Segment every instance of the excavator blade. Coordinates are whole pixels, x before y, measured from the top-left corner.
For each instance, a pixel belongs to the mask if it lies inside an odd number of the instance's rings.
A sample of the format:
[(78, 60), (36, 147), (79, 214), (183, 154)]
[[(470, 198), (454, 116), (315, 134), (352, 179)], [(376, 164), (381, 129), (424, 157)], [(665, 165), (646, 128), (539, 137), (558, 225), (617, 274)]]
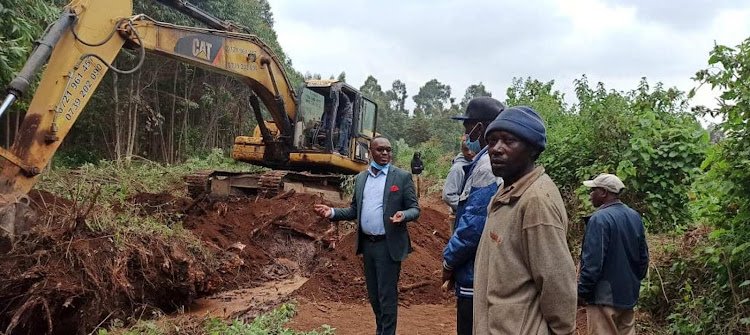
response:
[(6, 249), (6, 245), (12, 244), (16, 237), (29, 231), (35, 218), (35, 212), (31, 209), (29, 198), (25, 194), (17, 197), (9, 196), (0, 197), (0, 250)]

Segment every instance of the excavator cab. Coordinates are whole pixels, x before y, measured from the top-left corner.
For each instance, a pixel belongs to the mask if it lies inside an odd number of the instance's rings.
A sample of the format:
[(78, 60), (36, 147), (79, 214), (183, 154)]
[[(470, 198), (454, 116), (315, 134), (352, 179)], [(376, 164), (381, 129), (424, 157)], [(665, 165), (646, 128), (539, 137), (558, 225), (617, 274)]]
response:
[[(347, 136), (344, 142), (348, 144), (345, 156), (352, 160), (367, 163), (369, 159), (369, 142), (375, 133), (375, 126), (377, 107), (375, 103), (365, 97), (358, 91), (345, 83), (331, 80), (312, 80), (305, 83), (300, 90), (299, 100), (295, 123), (294, 146), (298, 151), (334, 153), (337, 145), (341, 140), (340, 136)], [(352, 103), (352, 121), (348, 132), (341, 128), (348, 126), (341, 123), (345, 100)]]

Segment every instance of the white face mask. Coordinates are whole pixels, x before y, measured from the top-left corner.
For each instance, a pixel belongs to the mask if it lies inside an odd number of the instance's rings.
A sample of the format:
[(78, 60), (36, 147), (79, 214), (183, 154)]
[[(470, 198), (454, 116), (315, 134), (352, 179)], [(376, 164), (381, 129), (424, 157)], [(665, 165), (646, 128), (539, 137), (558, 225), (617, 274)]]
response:
[(466, 134), (465, 144), (469, 150), (475, 153), (478, 153), (482, 148), (481, 149), (481, 144), (478, 137), (476, 141), (471, 141), (471, 136), (478, 126), (482, 124), (481, 122), (476, 124), (468, 134)]

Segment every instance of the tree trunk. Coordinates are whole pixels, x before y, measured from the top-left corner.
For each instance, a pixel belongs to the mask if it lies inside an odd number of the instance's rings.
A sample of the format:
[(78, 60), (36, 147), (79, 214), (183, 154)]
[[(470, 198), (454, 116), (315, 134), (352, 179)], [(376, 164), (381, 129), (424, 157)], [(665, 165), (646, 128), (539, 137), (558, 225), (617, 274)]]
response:
[[(126, 163), (129, 165), (132, 159), (133, 152), (136, 148), (137, 133), (138, 119), (138, 115), (141, 91), (141, 87), (142, 71), (139, 71), (137, 84), (133, 83), (134, 79), (131, 79), (131, 97), (132, 105), (135, 105), (131, 109), (129, 119), (130, 123), (129, 128), (129, 135), (126, 154)], [(133, 89), (135, 89), (135, 95), (133, 95)]]
[(170, 116), (170, 128), (168, 136), (168, 154), (169, 152), (168, 161), (170, 164), (174, 164), (174, 160), (175, 156), (174, 153), (175, 147), (174, 142), (175, 120), (175, 114), (177, 94), (177, 86), (180, 66), (180, 62), (175, 62), (176, 66), (174, 76), (172, 96), (173, 96), (171, 109)]
[(180, 161), (184, 160), (187, 148), (187, 140), (188, 121), (190, 110), (189, 100), (190, 94), (190, 89), (195, 78), (195, 69), (191, 80), (190, 75), (189, 67), (186, 65), (186, 78), (184, 94), (185, 112), (184, 110), (183, 124), (179, 140), (179, 146), (178, 150), (179, 154), (179, 159)]
[(11, 130), (10, 119), (10, 114), (8, 113), (6, 113), (5, 122), (6, 129), (5, 134), (6, 134), (5, 139), (5, 146), (6, 148), (10, 148), (11, 144), (10, 143), (10, 134)]
[(112, 72), (113, 78), (113, 95), (115, 106), (115, 139), (114, 143), (115, 159), (119, 165), (122, 156), (122, 146), (121, 131), (122, 133), (121, 124), (121, 116), (122, 118), (120, 107), (118, 83), (118, 75), (114, 71)]
[(131, 135), (133, 131), (133, 114), (132, 109), (133, 111), (134, 97), (134, 85), (135, 77), (131, 76), (129, 91), (128, 106), (128, 128), (125, 152), (125, 163), (129, 166), (131, 158), (130, 155), (130, 149)]
[(18, 132), (20, 128), (21, 120), (21, 112), (19, 109), (15, 114), (15, 119), (14, 130), (12, 136), (14, 139)]
[[(159, 134), (158, 135), (160, 142), (160, 149), (162, 157), (161, 162), (168, 163), (167, 147), (165, 138), (164, 133), (164, 123), (162, 119), (159, 91), (158, 84), (154, 91), (155, 97), (155, 109), (157, 114), (156, 117), (159, 124), (158, 130)], [(155, 79), (158, 80), (158, 77)], [(155, 149), (152, 151), (156, 151)]]

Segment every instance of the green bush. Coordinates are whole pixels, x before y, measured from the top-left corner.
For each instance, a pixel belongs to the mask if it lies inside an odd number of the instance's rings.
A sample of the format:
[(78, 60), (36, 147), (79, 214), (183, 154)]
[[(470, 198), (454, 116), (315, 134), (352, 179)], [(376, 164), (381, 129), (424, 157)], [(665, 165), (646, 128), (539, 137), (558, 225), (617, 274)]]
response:
[(408, 171), (411, 171), (410, 166), (411, 161), (415, 152), (420, 152), (424, 168), (422, 175), (427, 177), (431, 177), (437, 179), (445, 179), (453, 161), (458, 152), (446, 152), (443, 148), (439, 138), (433, 138), (428, 141), (419, 144), (415, 147), (410, 146), (403, 140), (394, 141), (393, 145), (395, 149), (394, 164)]
[(750, 38), (735, 48), (716, 46), (710, 54), (709, 63), (710, 69), (699, 71), (695, 78), (702, 83), (723, 91), (719, 110), (698, 109), (703, 112), (722, 117), (724, 121), (718, 126), (725, 138), (708, 150), (708, 155), (701, 167), (707, 172), (694, 183), (695, 201), (692, 209), (696, 222), (706, 224), (714, 229), (703, 247), (696, 248), (686, 264), (684, 272), (677, 273), (677, 284), (686, 296), (673, 309), (670, 319), (674, 332), (689, 334), (706, 333), (727, 334), (750, 333), (750, 197), (750, 113), (750, 87), (746, 86), (750, 80)]
[(701, 128), (694, 115), (688, 113), (684, 94), (674, 89), (665, 90), (659, 83), (652, 90), (644, 78), (636, 90), (626, 93), (606, 90), (601, 82), (594, 88), (590, 87), (585, 76), (576, 82), (577, 105), (568, 108), (561, 93), (553, 90), (553, 82), (544, 83), (531, 79), (514, 81), (514, 85), (508, 89), (508, 106), (527, 105), (534, 107), (542, 116), (547, 126), (549, 144), (539, 161), (568, 198), (578, 196), (578, 201), (568, 200), (569, 204), (575, 204), (578, 208), (568, 208), (572, 218), (593, 210), (588, 201), (588, 193), (580, 183), (601, 173), (616, 173), (627, 186), (624, 200), (643, 215), (652, 230), (665, 231), (677, 228), (689, 218), (688, 197), (690, 186), (704, 157), (709, 134)]

